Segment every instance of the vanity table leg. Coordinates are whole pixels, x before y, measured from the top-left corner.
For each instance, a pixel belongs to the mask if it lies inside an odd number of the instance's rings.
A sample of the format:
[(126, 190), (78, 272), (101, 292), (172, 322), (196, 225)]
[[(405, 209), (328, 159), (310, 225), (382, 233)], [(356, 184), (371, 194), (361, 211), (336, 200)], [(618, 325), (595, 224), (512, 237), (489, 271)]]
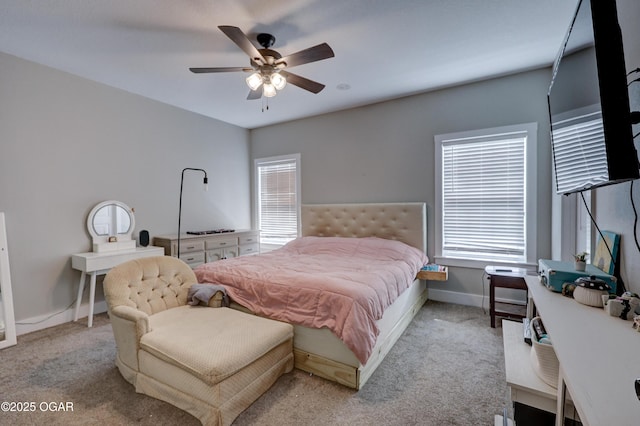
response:
[(78, 294), (77, 296), (74, 317), (74, 321), (78, 320), (80, 304), (81, 304), (82, 297), (85, 284), (86, 276), (86, 272), (82, 271), (80, 277), (80, 279), (78, 287)]
[(564, 426), (564, 411), (565, 405), (566, 385), (563, 376), (562, 366), (560, 366), (558, 375), (557, 398), (556, 413), (556, 417), (555, 426)]
[(93, 318), (94, 304), (95, 295), (96, 279), (96, 275), (97, 275), (96, 271), (95, 271), (91, 273), (90, 282), (90, 289), (89, 306), (88, 327), (92, 327)]

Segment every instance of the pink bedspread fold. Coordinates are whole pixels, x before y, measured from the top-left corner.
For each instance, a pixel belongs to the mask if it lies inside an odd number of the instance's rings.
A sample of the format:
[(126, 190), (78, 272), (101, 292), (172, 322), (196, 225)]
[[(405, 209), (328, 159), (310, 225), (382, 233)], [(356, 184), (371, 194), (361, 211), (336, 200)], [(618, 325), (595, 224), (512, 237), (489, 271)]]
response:
[(421, 267), (428, 262), (427, 256), (419, 250), (401, 242), (377, 238), (301, 237), (276, 250), (255, 256), (244, 256), (206, 264), (194, 269), (199, 283), (223, 284), (232, 300), (246, 307), (258, 315), (313, 328), (327, 327), (349, 347), (361, 363), (365, 364), (371, 354), (379, 332), (376, 321), (382, 318), (385, 309), (395, 301), (400, 294), (410, 286)]

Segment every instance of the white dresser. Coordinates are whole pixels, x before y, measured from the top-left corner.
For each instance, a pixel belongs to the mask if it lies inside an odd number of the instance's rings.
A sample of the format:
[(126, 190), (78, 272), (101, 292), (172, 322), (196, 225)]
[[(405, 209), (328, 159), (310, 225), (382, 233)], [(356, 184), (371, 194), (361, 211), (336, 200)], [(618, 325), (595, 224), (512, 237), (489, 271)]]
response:
[[(211, 234), (198, 235), (184, 234), (180, 235), (180, 259), (194, 268), (204, 263), (245, 255), (257, 254), (260, 250), (259, 239), (259, 231), (255, 230), (239, 230), (239, 231)], [(163, 247), (166, 255), (177, 256), (178, 250), (178, 237), (176, 233), (172, 235), (163, 235), (154, 237), (153, 242), (154, 246)]]

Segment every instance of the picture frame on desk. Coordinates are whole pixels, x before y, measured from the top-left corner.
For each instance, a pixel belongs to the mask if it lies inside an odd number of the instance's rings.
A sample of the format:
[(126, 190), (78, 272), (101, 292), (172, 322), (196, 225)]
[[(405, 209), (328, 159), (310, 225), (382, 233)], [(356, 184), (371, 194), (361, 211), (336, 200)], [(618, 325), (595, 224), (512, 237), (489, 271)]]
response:
[(618, 254), (620, 239), (620, 235), (609, 231), (601, 231), (602, 236), (598, 236), (595, 249), (595, 254), (592, 259), (592, 264), (604, 272), (610, 275), (613, 275), (615, 271), (615, 265)]

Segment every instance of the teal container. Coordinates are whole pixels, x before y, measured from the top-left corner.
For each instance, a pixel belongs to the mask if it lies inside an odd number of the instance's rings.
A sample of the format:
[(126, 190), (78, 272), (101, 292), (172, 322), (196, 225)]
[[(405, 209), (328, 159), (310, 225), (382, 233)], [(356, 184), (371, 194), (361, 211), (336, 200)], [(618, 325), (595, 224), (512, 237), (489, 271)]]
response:
[(586, 265), (585, 271), (576, 271), (573, 262), (565, 262), (543, 259), (539, 259), (538, 272), (544, 285), (549, 289), (555, 292), (561, 292), (563, 284), (568, 283), (573, 283), (578, 278), (587, 276), (594, 276), (605, 281), (610, 287), (610, 293), (615, 294), (617, 280), (614, 276), (607, 274), (591, 264)]

